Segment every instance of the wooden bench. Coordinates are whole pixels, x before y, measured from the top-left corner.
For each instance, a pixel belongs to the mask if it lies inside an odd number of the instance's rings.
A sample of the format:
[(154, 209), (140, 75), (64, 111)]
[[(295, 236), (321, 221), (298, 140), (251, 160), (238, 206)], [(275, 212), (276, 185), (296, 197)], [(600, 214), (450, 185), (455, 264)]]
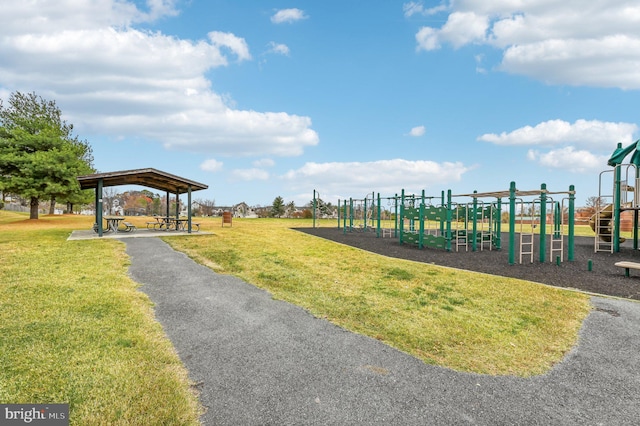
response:
[(136, 230), (136, 226), (129, 222), (124, 222), (123, 220), (123, 224), (125, 227), (124, 232), (132, 232)]
[(155, 222), (146, 222), (146, 225), (147, 229), (156, 229), (156, 226), (160, 225), (158, 221), (153, 221)]
[(616, 262), (614, 265), (625, 269), (625, 276), (628, 277), (630, 276), (630, 269), (635, 269), (640, 270), (640, 263), (625, 261), (619, 261), (621, 262)]

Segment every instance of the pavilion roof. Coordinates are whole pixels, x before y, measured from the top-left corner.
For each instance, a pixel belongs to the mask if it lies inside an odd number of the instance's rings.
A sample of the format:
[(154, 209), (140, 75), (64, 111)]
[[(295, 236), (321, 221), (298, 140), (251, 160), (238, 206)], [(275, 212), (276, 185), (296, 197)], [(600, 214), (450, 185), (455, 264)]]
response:
[(96, 188), (100, 179), (102, 179), (103, 187), (126, 185), (139, 185), (178, 194), (187, 192), (190, 186), (192, 191), (207, 189), (208, 185), (197, 182), (152, 168), (145, 168), (139, 169), (102, 173), (80, 176), (77, 178), (82, 189)]

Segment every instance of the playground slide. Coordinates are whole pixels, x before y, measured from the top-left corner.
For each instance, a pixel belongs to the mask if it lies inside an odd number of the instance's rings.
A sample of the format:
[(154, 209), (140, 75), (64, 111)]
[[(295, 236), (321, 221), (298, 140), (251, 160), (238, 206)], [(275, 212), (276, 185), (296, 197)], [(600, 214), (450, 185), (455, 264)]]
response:
[[(609, 204), (603, 209), (599, 213), (599, 223), (597, 227), (598, 231), (596, 229), (596, 218), (598, 214), (592, 216), (589, 221), (590, 226), (595, 233), (598, 234), (600, 239), (606, 242), (612, 242), (612, 224), (614, 207), (613, 204)], [(620, 237), (620, 243), (624, 242), (625, 238)]]

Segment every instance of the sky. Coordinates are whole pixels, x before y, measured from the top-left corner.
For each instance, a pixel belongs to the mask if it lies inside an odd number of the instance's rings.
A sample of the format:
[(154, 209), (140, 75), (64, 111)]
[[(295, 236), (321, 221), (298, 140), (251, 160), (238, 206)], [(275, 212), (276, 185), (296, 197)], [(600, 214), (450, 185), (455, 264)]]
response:
[(301, 206), (312, 200), (314, 191), (326, 202), (364, 198), (372, 192), (387, 197), (404, 192), (438, 197), (449, 189), (454, 195), (508, 190), (511, 181), (522, 191), (539, 189), (543, 182), (553, 192), (566, 191), (575, 184), (577, 206), (613, 186), (607, 161), (619, 142), (628, 147), (640, 137), (638, 106), (640, 83), (640, 3), (636, 0), (476, 0), (425, 1), (303, 0), (38, 0), (4, 1), (0, 6), (0, 99), (7, 100), (12, 91), (32, 92), (57, 104), (67, 122), (74, 125), (74, 134), (92, 146), (96, 170), (107, 172), (151, 167), (208, 185), (209, 189), (192, 193), (193, 199), (214, 200), (219, 207), (245, 202), (253, 206), (269, 206), (277, 196)]

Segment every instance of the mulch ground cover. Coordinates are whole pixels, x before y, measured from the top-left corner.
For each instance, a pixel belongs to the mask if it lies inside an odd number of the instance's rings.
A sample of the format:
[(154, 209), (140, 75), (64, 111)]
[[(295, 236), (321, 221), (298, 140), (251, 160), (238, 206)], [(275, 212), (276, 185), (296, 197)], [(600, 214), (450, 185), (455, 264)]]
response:
[[(555, 253), (552, 259), (549, 255), (549, 240), (547, 240), (545, 256), (546, 262), (540, 262), (539, 245), (537, 239), (534, 248), (534, 260), (530, 262), (530, 254), (519, 264), (519, 236), (516, 234), (515, 264), (509, 264), (508, 234), (502, 234), (502, 250), (489, 250), (487, 244), (481, 251), (479, 244), (476, 251), (472, 251), (471, 246), (466, 252), (462, 246), (459, 251), (428, 248), (419, 249), (415, 244), (400, 244), (398, 238), (388, 237), (377, 237), (375, 230), (346, 232), (337, 228), (298, 228), (299, 231), (375, 253), (391, 257), (484, 273), (532, 281), (559, 287), (576, 289), (597, 294), (640, 300), (640, 270), (631, 270), (631, 277), (625, 277), (624, 269), (614, 266), (615, 261), (633, 261), (640, 262), (640, 251), (634, 249), (629, 240), (622, 244), (618, 253), (594, 251), (595, 242), (593, 237), (575, 237), (574, 260), (568, 261), (568, 250), (566, 236), (564, 246), (563, 260), (558, 267)], [(589, 260), (593, 266), (589, 271)]]

